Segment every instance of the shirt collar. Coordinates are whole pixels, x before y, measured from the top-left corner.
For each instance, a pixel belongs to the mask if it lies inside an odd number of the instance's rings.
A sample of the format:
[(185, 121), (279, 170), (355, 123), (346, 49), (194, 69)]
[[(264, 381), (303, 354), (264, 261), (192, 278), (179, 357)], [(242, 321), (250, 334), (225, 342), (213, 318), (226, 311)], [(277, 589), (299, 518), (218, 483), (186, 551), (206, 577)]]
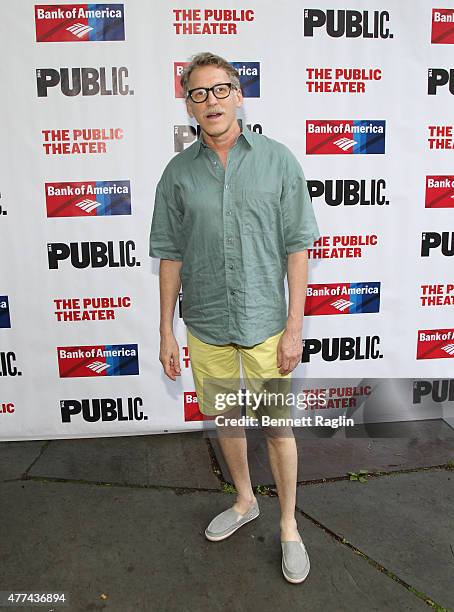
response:
[[(253, 143), (250, 130), (245, 125), (242, 129), (240, 124), (241, 132), (237, 139), (243, 138), (249, 146), (252, 149)], [(202, 148), (207, 146), (203, 141), (202, 135), (202, 131), (200, 131), (200, 134), (195, 144), (193, 158), (195, 159), (199, 154)]]

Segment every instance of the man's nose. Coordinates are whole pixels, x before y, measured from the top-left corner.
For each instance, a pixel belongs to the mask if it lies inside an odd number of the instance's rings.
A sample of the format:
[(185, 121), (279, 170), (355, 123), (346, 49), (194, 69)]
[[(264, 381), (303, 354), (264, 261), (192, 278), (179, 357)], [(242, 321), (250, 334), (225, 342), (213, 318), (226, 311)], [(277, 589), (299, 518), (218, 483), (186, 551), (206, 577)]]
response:
[(211, 91), (208, 91), (208, 96), (206, 100), (207, 104), (216, 104), (218, 101), (215, 95), (214, 94), (213, 90), (209, 90)]

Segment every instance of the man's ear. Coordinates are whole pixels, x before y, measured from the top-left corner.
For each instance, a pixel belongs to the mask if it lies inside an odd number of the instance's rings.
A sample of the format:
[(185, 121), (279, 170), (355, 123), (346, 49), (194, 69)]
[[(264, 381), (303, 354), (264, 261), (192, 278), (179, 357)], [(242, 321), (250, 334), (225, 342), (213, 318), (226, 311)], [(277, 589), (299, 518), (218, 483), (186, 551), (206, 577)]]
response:
[(186, 101), (186, 105), (187, 111), (190, 117), (193, 118), (194, 116), (192, 111), (190, 102), (189, 98), (186, 98), (185, 103)]
[(237, 107), (241, 107), (243, 104), (243, 97), (241, 88), (238, 88), (235, 92), (237, 98), (236, 105)]

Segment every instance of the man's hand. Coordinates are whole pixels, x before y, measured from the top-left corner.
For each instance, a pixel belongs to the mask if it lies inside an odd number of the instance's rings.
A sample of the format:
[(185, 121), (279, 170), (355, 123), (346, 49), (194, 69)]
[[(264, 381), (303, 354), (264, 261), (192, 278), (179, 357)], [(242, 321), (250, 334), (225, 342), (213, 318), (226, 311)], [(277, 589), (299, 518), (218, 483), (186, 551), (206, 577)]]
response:
[(301, 361), (302, 355), (302, 342), (301, 333), (292, 332), (286, 329), (280, 338), (277, 349), (277, 366), (281, 375), (286, 375), (293, 371)]
[(181, 375), (179, 356), (179, 348), (173, 332), (169, 332), (161, 335), (159, 359), (163, 366), (165, 374), (172, 380), (175, 381), (177, 376)]

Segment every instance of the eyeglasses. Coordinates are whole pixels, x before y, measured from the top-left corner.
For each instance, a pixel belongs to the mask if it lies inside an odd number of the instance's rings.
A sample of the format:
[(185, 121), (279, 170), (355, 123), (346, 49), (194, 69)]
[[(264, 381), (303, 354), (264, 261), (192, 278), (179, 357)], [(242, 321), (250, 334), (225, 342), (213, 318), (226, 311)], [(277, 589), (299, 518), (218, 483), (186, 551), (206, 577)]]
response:
[(235, 85), (231, 83), (221, 83), (213, 86), (209, 88), (199, 88), (193, 89), (188, 91), (187, 97), (190, 97), (193, 102), (197, 103), (201, 103), (206, 101), (208, 97), (209, 92), (212, 91), (214, 95), (217, 99), (222, 99), (227, 98), (230, 94), (232, 88), (236, 89)]

